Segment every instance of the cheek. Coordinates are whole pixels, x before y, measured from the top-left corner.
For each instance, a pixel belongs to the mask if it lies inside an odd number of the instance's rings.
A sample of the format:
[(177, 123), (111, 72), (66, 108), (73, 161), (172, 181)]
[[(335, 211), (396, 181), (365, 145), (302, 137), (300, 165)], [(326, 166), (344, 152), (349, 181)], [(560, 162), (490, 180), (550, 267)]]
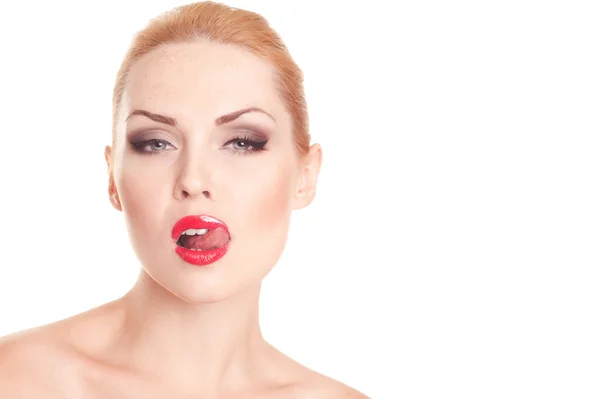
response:
[(262, 180), (266, 183), (259, 190), (254, 190), (254, 197), (252, 203), (252, 220), (251, 225), (258, 230), (277, 230), (277, 227), (286, 228), (288, 218), (291, 212), (291, 193), (290, 184), (292, 176), (288, 170), (273, 168), (274, 173)]
[(165, 190), (165, 176), (160, 176), (166, 172), (148, 166), (144, 167), (138, 163), (125, 160), (119, 171), (115, 176), (115, 182), (123, 209), (124, 217), (130, 234), (137, 234), (136, 231), (143, 232), (147, 235), (150, 232), (155, 232), (159, 231), (160, 215), (162, 215), (164, 210), (164, 205), (162, 199), (165, 196), (161, 193)]

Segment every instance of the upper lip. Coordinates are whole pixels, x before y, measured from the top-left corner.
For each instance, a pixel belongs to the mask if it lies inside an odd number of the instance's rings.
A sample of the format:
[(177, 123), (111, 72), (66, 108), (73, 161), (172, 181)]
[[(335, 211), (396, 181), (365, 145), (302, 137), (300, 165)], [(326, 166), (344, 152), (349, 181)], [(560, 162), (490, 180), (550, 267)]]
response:
[(188, 215), (178, 220), (175, 224), (172, 230), (172, 238), (175, 243), (184, 231), (191, 228), (196, 229), (204, 229), (202, 228), (213, 229), (219, 227), (224, 228), (229, 235), (229, 231), (227, 225), (222, 221), (215, 217), (208, 215)]

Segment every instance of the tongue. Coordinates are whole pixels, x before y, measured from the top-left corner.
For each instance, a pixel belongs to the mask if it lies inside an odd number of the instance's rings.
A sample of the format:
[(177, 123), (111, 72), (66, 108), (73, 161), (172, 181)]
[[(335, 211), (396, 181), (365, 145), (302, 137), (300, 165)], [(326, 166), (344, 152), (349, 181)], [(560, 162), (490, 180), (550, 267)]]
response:
[(203, 235), (195, 235), (191, 236), (187, 235), (182, 235), (180, 239), (181, 244), (186, 248), (190, 249), (203, 250), (207, 250), (212, 249), (223, 246), (227, 243), (229, 239), (229, 235), (225, 229), (221, 227), (217, 227), (216, 229), (212, 229), (207, 233)]

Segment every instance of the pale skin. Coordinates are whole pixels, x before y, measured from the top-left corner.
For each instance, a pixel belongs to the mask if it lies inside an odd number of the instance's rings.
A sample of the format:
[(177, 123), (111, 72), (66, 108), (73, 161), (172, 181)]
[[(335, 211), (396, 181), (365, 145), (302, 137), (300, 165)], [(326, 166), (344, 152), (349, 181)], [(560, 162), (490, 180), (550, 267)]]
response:
[[(368, 398), (364, 394), (295, 362), (263, 339), (258, 320), (259, 295), (262, 281), (276, 263), (284, 247), (292, 211), (306, 207), (313, 201), (322, 158), (322, 148), (314, 143), (306, 156), (295, 153), (291, 118), (277, 92), (272, 66), (266, 61), (238, 47), (199, 40), (193, 43), (166, 45), (142, 57), (132, 66), (120, 110), (115, 147), (104, 150), (109, 172), (109, 198), (114, 208), (123, 213), (133, 247), (142, 265), (137, 283), (121, 298), (73, 317), (4, 337), (0, 341), (0, 397), (73, 398), (210, 398), (214, 399), (261, 398)], [(174, 223), (184, 215), (206, 213), (225, 221), (232, 233), (229, 252), (213, 265), (200, 267), (187, 264), (174, 253), (169, 236)], [(247, 143), (230, 140), (247, 135), (251, 140), (266, 139), (265, 151), (251, 152)], [(263, 111), (250, 111), (229, 122), (216, 124), (218, 117), (252, 107)], [(138, 109), (175, 119), (169, 122), (141, 113), (130, 115)], [(132, 143), (147, 142), (136, 150)]]

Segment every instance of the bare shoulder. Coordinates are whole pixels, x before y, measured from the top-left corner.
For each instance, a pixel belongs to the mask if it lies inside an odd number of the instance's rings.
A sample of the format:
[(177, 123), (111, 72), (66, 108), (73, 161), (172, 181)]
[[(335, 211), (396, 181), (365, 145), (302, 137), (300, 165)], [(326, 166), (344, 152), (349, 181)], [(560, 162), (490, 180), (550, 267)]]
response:
[(370, 399), (368, 396), (354, 388), (335, 379), (319, 373), (304, 366), (303, 365), (301, 370), (298, 370), (294, 378), (294, 383), (288, 385), (285, 392), (278, 392), (277, 397), (284, 397), (294, 399)]
[(10, 397), (26, 395), (32, 395), (44, 393), (45, 397), (53, 397), (55, 392), (57, 396), (61, 394), (56, 387), (62, 386), (61, 381), (67, 379), (69, 363), (64, 361), (65, 352), (54, 342), (50, 327), (37, 327), (8, 335), (0, 338), (0, 397)]
[(106, 337), (107, 326), (114, 315), (113, 302), (82, 313), (44, 325), (14, 333), (0, 338), (0, 398), (13, 397), (18, 393), (18, 397), (42, 397), (47, 398), (58, 397), (62, 398), (81, 397), (83, 378), (88, 361), (82, 348), (94, 348), (93, 343), (102, 342), (98, 337)]
[(354, 388), (340, 381), (326, 375), (320, 373), (293, 359), (277, 349), (273, 348), (275, 352), (278, 356), (276, 376), (278, 380), (282, 375), (287, 375), (287, 382), (283, 389), (275, 391), (269, 397), (277, 398), (304, 399), (370, 399), (370, 397)]
[(311, 399), (370, 399), (367, 395), (337, 380), (320, 374), (317, 374), (309, 380), (305, 385), (306, 395), (302, 398)]

